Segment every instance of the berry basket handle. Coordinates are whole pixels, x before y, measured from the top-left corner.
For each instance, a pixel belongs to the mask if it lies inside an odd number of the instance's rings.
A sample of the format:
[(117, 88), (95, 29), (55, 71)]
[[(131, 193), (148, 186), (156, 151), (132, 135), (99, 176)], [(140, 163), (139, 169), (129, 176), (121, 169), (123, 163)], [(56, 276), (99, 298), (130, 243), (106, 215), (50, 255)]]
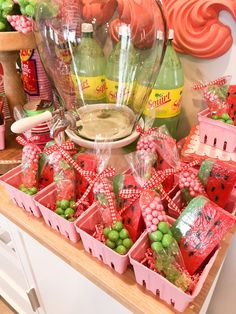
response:
[(52, 119), (52, 114), (50, 111), (46, 111), (43, 113), (35, 116), (23, 118), (15, 122), (11, 125), (11, 131), (14, 133), (19, 134), (31, 129), (41, 123), (49, 121)]

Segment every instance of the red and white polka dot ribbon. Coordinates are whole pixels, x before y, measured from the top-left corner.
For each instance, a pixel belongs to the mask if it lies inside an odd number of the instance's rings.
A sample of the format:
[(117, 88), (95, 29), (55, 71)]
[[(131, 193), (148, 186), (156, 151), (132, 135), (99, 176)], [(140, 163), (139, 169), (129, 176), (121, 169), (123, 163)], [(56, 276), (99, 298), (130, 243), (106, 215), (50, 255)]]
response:
[(90, 171), (83, 171), (83, 174), (89, 183), (89, 185), (87, 189), (84, 193), (82, 197), (76, 202), (76, 206), (78, 206), (84, 202), (96, 182), (100, 180), (103, 185), (104, 191), (106, 196), (109, 208), (111, 215), (112, 221), (114, 224), (117, 220), (117, 216), (114, 199), (112, 196), (111, 192), (107, 183), (104, 179), (109, 177), (113, 177), (116, 173), (114, 168), (110, 167), (108, 167), (98, 174), (94, 172)]
[(163, 139), (168, 141), (176, 143), (174, 142), (176, 142), (175, 139), (174, 139), (170, 136), (166, 134), (164, 134), (158, 131), (158, 128), (155, 127), (151, 128), (147, 129), (149, 130), (144, 130), (139, 124), (136, 129), (137, 132), (139, 132), (141, 136), (149, 135), (153, 135), (152, 134), (158, 137), (157, 140), (159, 139)]
[(66, 151), (71, 151), (75, 150), (75, 146), (73, 142), (69, 141), (66, 142), (60, 145), (56, 144), (53, 145), (45, 149), (44, 152), (45, 154), (49, 155), (56, 151), (59, 151), (60, 149), (60, 148)]
[(152, 133), (157, 131), (157, 128), (155, 127), (147, 129), (149, 130), (145, 130), (139, 125), (137, 125), (136, 130), (139, 134), (140, 132), (141, 137), (143, 135), (148, 135), (152, 134)]
[(225, 85), (227, 82), (227, 78), (225, 77), (221, 77), (217, 79), (210, 82), (206, 84), (194, 84), (193, 87), (194, 90), (201, 90), (209, 86), (219, 85), (217, 86)]
[(83, 203), (97, 180), (101, 179), (104, 186), (104, 190), (106, 195), (113, 222), (116, 222), (116, 216), (117, 218), (114, 201), (108, 186), (104, 179), (106, 177), (110, 177), (115, 175), (115, 169), (113, 168), (108, 168), (99, 174), (96, 173), (92, 171), (87, 171), (82, 169), (74, 160), (69, 154), (66, 150), (70, 150), (72, 146), (73, 142), (66, 142), (61, 145), (56, 145), (58, 144), (53, 145), (47, 149), (45, 151), (46, 154), (51, 154), (52, 152), (59, 151), (64, 159), (72, 166), (76, 169), (76, 171), (82, 175), (87, 181), (90, 184), (82, 197), (76, 204), (77, 206)]
[(35, 144), (34, 143), (34, 141), (38, 141), (39, 140), (39, 136), (35, 135), (37, 136), (33, 136), (28, 139), (23, 138), (22, 136), (18, 136), (16, 137), (16, 141), (21, 145), (23, 146), (28, 145), (32, 145), (36, 146), (34, 147), (37, 148), (40, 153), (41, 151), (41, 149)]
[(159, 190), (162, 195), (171, 205), (174, 210), (179, 213), (181, 212), (177, 205), (173, 202), (166, 192), (160, 186), (161, 183), (165, 181), (165, 179), (171, 175), (181, 172), (197, 165), (200, 163), (196, 160), (184, 166), (177, 170), (169, 168), (162, 171), (156, 171), (152, 177), (139, 189), (124, 189), (120, 191), (119, 196), (124, 199), (128, 199), (130, 200), (129, 204), (125, 207), (121, 209), (120, 214), (121, 215), (141, 196), (142, 192), (149, 189), (156, 188)]

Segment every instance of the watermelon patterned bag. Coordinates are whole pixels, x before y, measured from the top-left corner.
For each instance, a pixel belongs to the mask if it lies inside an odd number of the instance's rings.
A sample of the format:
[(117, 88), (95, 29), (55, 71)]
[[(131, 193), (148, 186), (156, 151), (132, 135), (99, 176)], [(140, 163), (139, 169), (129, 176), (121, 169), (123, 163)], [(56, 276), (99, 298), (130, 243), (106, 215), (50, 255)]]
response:
[(200, 168), (198, 175), (199, 178), (205, 188), (208, 198), (217, 204), (221, 207), (232, 213), (235, 208), (236, 196), (236, 166), (224, 163), (225, 162), (208, 159), (203, 161)]
[(204, 264), (207, 259), (215, 250), (226, 233), (233, 227), (236, 222), (235, 218), (210, 200), (203, 196), (197, 196), (192, 200), (179, 217), (174, 224), (171, 230), (175, 238), (178, 242), (186, 268), (191, 275), (194, 275)]
[[(87, 152), (83, 152), (77, 154), (73, 157), (76, 162), (81, 168), (82, 169), (86, 171), (91, 171), (95, 173), (97, 172), (98, 163), (97, 156), (93, 154), (85, 153)], [(81, 198), (85, 192), (88, 187), (89, 184), (87, 180), (78, 172), (76, 174), (76, 195), (77, 199)], [(92, 190), (88, 195), (87, 200), (88, 204), (92, 204), (94, 200), (94, 196)]]

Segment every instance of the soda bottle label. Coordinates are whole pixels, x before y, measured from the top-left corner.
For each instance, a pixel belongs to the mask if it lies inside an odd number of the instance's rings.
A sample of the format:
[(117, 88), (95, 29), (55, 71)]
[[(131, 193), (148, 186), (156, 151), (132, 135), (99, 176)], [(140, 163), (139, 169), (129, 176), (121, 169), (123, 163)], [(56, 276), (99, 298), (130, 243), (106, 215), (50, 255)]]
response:
[(149, 115), (152, 110), (156, 109), (156, 118), (168, 118), (173, 117), (179, 114), (180, 112), (180, 101), (183, 90), (183, 87), (177, 88), (179, 89), (165, 90), (153, 89), (149, 98), (147, 106), (145, 107), (144, 114)]
[(72, 78), (74, 83), (76, 87), (76, 91), (77, 91), (79, 95), (80, 92), (78, 91), (82, 90), (83, 95), (84, 99), (88, 100), (92, 100), (96, 101), (97, 100), (101, 100), (105, 98), (106, 86), (105, 76), (87, 77), (82, 77), (78, 76), (79, 80), (78, 82), (75, 74), (72, 74)]
[(117, 81), (106, 79), (106, 99), (108, 103), (119, 103), (129, 105), (132, 103), (134, 94), (134, 83), (120, 83)]

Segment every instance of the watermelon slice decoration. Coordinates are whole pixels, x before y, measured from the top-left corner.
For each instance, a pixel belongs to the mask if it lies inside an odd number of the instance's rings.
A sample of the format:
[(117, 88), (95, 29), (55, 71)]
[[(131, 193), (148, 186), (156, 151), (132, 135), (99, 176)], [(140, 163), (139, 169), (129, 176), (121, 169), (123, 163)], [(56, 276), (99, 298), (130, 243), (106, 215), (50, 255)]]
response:
[(235, 127), (236, 125), (236, 85), (231, 85), (229, 89), (229, 95), (227, 99), (227, 103), (229, 108), (229, 112), (228, 112), (230, 117), (234, 122)]
[[(133, 240), (134, 243), (140, 235), (144, 229), (144, 221), (143, 221), (141, 209), (139, 204), (139, 200), (137, 200), (130, 206), (126, 209), (122, 216), (122, 221), (124, 225), (125, 228), (127, 229), (132, 240)], [(113, 185), (113, 189), (116, 196), (116, 200), (118, 211), (124, 207), (128, 206), (129, 202), (129, 200), (122, 199), (118, 197), (119, 191), (123, 189), (136, 189), (140, 187), (140, 186), (137, 182), (132, 174), (120, 174), (114, 177)]]
[(228, 204), (234, 191), (236, 184), (236, 167), (232, 165), (227, 164), (221, 161), (214, 161), (209, 159), (202, 162), (198, 175), (199, 178), (204, 187), (209, 198), (211, 200), (223, 208), (227, 208), (228, 211), (232, 211), (234, 207), (233, 203), (230, 209)]
[(174, 224), (172, 230), (174, 236), (178, 242), (187, 271), (192, 275), (196, 273), (200, 268), (209, 256), (220, 243), (220, 242), (229, 229), (233, 227), (236, 222), (236, 218), (225, 211), (204, 196), (198, 196), (192, 200)]
[[(170, 175), (162, 182), (162, 186), (166, 193), (170, 192), (171, 190), (174, 186), (174, 175)], [(162, 170), (169, 169), (170, 167), (170, 165), (164, 160), (162, 158), (159, 154), (158, 157), (158, 170)]]
[[(73, 157), (79, 166), (84, 170), (88, 171), (97, 172), (97, 168), (98, 162), (96, 156), (91, 154), (83, 153), (79, 153)], [(77, 180), (76, 189), (76, 195), (77, 199), (80, 199), (89, 186), (89, 184), (86, 179), (77, 172), (76, 175), (76, 182)], [(93, 192), (91, 191), (88, 196), (88, 200), (89, 204), (92, 204), (94, 200)]]
[(54, 173), (53, 166), (49, 161), (49, 156), (43, 153), (42, 152), (39, 162), (39, 188), (40, 190), (46, 187), (53, 182), (53, 177)]

